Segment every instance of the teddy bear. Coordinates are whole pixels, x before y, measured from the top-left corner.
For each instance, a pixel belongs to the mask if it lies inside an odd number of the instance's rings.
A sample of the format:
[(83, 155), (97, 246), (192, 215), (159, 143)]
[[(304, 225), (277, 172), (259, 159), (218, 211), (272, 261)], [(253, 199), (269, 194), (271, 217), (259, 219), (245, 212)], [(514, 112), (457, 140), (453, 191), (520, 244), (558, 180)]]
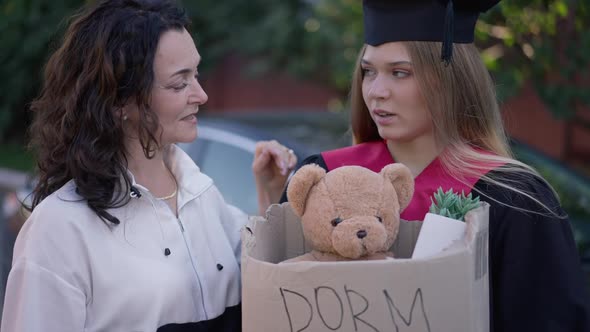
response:
[(414, 191), (414, 180), (409, 168), (399, 163), (387, 164), (379, 173), (360, 166), (343, 166), (328, 172), (318, 165), (310, 164), (301, 167), (290, 179), (287, 189), (287, 197), (293, 211), (300, 219), (305, 239), (310, 244), (312, 251), (283, 262), (288, 263), (300, 261), (331, 261), (388, 259), (394, 256), (389, 250), (397, 236), (400, 222), (400, 214), (410, 202)]

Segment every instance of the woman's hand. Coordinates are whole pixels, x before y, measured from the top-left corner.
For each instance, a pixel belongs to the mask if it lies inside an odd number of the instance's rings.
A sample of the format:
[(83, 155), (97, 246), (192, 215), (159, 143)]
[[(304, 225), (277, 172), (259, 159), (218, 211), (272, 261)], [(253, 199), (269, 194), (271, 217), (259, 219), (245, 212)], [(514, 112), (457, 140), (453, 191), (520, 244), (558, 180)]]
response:
[(297, 163), (297, 158), (292, 150), (280, 144), (279, 142), (274, 140), (270, 141), (261, 141), (257, 143), (252, 168), (254, 174), (258, 194), (259, 212), (262, 216), (270, 205), (279, 201), (289, 175)]

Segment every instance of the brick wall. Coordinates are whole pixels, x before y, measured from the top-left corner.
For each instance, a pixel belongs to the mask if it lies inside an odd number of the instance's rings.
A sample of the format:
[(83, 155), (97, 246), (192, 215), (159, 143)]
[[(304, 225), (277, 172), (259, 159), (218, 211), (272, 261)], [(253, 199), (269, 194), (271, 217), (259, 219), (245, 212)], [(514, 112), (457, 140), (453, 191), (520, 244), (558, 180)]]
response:
[(538, 149), (551, 156), (561, 160), (564, 156), (564, 149), (566, 141), (566, 122), (554, 118), (530, 86), (526, 86), (519, 95), (508, 100), (502, 105), (504, 120), (507, 130), (511, 136)]
[(285, 108), (295, 109), (300, 108), (310, 110), (325, 111), (338, 95), (336, 91), (314, 82), (296, 79), (284, 74), (269, 73), (260, 77), (253, 78), (245, 76), (243, 69), (247, 62), (236, 57), (229, 57), (219, 66), (205, 77), (203, 81), (203, 87), (210, 98), (205, 108), (217, 111), (244, 112), (254, 109), (260, 111), (265, 109), (278, 110)]
[(555, 118), (530, 86), (526, 86), (520, 94), (506, 101), (502, 106), (504, 113), (504, 119), (508, 132), (517, 139), (534, 147), (547, 154), (568, 164), (590, 170), (590, 108), (579, 108), (575, 119), (565, 120)]

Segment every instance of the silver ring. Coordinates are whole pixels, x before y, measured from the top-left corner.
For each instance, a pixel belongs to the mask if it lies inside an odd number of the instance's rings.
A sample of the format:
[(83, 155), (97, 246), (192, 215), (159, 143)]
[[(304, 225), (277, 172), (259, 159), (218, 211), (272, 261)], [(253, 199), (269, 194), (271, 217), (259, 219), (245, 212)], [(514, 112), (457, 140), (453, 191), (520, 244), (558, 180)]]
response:
[(291, 149), (290, 150), (289, 148), (288, 153), (292, 155), (294, 154), (294, 151)]

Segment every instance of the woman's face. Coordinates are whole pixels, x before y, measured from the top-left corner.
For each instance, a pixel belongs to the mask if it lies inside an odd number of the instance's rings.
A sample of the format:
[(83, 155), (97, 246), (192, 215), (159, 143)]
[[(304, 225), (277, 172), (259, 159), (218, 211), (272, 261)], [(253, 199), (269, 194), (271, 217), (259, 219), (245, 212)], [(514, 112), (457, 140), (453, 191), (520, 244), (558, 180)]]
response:
[(404, 45), (399, 42), (390, 42), (375, 47), (368, 44), (361, 61), (361, 66), (363, 74), (362, 89), (363, 98), (373, 120), (378, 128), (379, 134), (383, 139), (405, 143), (433, 133), (433, 126), (431, 116), (427, 109), (426, 103), (419, 89), (415, 76), (411, 60)]
[(159, 41), (154, 60), (154, 82), (151, 95), (150, 107), (158, 116), (161, 129), (156, 138), (161, 137), (160, 145), (164, 145), (179, 142), (192, 142), (197, 136), (197, 120), (196, 116), (200, 105), (204, 104), (208, 98), (198, 81), (198, 65), (201, 59), (190, 34), (185, 29), (181, 30), (170, 30), (162, 34)]

